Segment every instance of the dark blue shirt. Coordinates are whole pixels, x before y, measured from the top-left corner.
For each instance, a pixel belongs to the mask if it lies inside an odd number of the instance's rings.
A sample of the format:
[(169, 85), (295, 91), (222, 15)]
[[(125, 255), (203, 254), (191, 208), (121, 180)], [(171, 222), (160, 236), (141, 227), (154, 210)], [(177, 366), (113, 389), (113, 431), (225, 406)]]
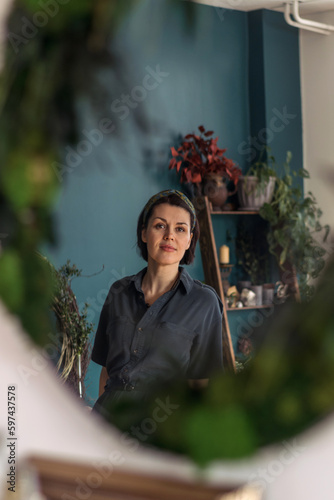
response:
[(142, 279), (147, 269), (143, 269), (137, 275), (126, 277), (114, 283), (111, 287), (101, 313), (92, 353), (92, 360), (107, 368), (109, 378), (107, 385), (108, 390), (136, 389), (141, 390), (149, 389), (152, 384), (164, 382), (179, 376), (190, 379), (208, 378), (212, 372), (222, 369), (222, 303), (213, 288), (191, 278), (185, 269), (180, 266), (180, 278), (177, 286), (160, 297), (149, 308), (145, 303), (144, 295), (141, 287)]

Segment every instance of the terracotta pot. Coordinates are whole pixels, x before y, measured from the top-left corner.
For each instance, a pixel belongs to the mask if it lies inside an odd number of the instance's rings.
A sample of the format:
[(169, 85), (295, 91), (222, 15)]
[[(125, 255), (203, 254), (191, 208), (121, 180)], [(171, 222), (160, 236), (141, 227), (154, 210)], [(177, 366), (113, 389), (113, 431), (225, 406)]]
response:
[(225, 204), (230, 193), (228, 192), (225, 181), (220, 175), (211, 174), (206, 177), (203, 182), (204, 188), (204, 195), (206, 195), (211, 203), (214, 211), (220, 211)]
[(258, 178), (255, 176), (243, 176), (239, 178), (238, 189), (238, 197), (240, 205), (240, 210), (259, 210), (264, 203), (270, 203), (272, 199), (274, 193), (275, 183), (275, 177), (270, 177), (268, 183), (266, 187), (263, 191), (259, 192), (257, 188), (258, 182)]

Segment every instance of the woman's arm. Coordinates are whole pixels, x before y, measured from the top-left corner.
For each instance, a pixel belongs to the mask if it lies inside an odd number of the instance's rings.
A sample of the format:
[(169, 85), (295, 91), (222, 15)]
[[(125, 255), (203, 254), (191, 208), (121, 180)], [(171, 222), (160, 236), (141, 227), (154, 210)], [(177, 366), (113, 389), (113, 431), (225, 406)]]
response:
[(103, 394), (106, 383), (108, 378), (108, 373), (106, 367), (102, 367), (99, 382), (99, 397)]
[(194, 389), (201, 389), (207, 387), (208, 383), (209, 383), (209, 379), (208, 378), (206, 379), (188, 379), (188, 383), (191, 388)]
[(188, 380), (194, 380), (197, 382), (190, 382), (190, 386), (205, 387), (207, 384), (207, 380), (210, 376), (223, 371), (222, 349), (222, 322), (223, 306), (215, 291), (207, 286), (203, 284), (202, 296), (203, 294), (202, 307), (203, 317), (201, 321), (199, 318), (198, 333), (193, 342), (190, 353), (190, 361), (187, 372), (187, 376)]

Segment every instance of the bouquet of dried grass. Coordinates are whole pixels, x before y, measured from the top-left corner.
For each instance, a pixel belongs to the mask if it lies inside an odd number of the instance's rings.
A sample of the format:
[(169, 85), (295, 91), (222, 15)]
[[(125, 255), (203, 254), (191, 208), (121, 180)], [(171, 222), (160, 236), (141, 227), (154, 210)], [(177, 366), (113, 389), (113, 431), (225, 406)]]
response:
[(77, 303), (76, 297), (71, 287), (72, 278), (81, 276), (81, 271), (74, 265), (70, 265), (70, 260), (64, 265), (57, 270), (53, 268), (55, 279), (55, 291), (52, 308), (56, 316), (57, 326), (59, 337), (61, 343), (57, 368), (61, 375), (61, 377), (80, 397), (85, 398), (85, 386), (84, 381), (90, 359), (91, 344), (88, 338), (93, 330), (93, 325), (87, 321), (87, 313), (88, 305), (86, 302), (84, 308), (80, 313)]

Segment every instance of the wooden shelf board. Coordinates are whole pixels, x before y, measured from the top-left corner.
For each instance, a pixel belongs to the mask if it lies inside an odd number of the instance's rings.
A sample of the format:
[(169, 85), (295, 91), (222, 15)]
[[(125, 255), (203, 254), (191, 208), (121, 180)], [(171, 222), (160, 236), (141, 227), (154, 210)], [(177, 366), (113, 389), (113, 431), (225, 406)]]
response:
[(266, 305), (256, 306), (237, 308), (238, 307), (232, 308), (226, 308), (228, 312), (233, 311), (239, 311), (239, 312), (244, 310), (248, 310), (261, 309), (268, 308), (272, 307), (273, 304), (269, 305)]

